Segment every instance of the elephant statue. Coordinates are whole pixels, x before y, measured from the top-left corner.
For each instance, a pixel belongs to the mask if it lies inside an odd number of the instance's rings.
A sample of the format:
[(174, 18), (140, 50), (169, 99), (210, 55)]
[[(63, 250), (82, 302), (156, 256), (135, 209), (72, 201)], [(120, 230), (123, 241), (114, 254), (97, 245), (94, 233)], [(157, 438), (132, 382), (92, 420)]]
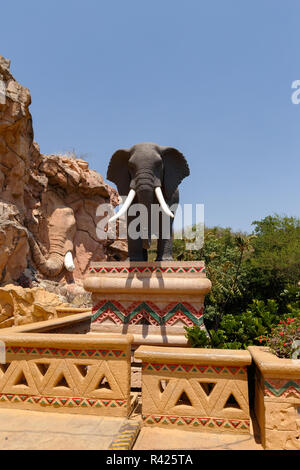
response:
[[(151, 209), (153, 204), (159, 203), (160, 207), (158, 230), (155, 234), (157, 238), (157, 256), (156, 261), (172, 260), (172, 230), (175, 213), (174, 206), (178, 205), (179, 199), (178, 186), (184, 178), (190, 175), (188, 164), (184, 156), (176, 148), (160, 146), (154, 143), (139, 143), (128, 149), (119, 149), (112, 155), (107, 172), (107, 179), (116, 184), (119, 194), (127, 197), (120, 211), (111, 218), (110, 223), (125, 214), (133, 203), (143, 204), (147, 211), (148, 220), (146, 233), (136, 239), (130, 236), (128, 228), (135, 217), (128, 213), (127, 222), (128, 251), (130, 261), (147, 261), (148, 257), (147, 251), (150, 247), (153, 232), (151, 228)], [(168, 223), (169, 237), (163, 237), (163, 229)], [(173, 206), (173, 213), (169, 208)]]
[(36, 264), (39, 271), (48, 277), (54, 277), (60, 274), (64, 268), (71, 272), (75, 269), (72, 253), (73, 249), (73, 240), (76, 230), (76, 222), (73, 210), (69, 207), (62, 206), (64, 207), (57, 207), (50, 216), (48, 223), (49, 249), (49, 257), (46, 259), (42, 253), (37, 243), (31, 233), (29, 233), (29, 241), (34, 262)]

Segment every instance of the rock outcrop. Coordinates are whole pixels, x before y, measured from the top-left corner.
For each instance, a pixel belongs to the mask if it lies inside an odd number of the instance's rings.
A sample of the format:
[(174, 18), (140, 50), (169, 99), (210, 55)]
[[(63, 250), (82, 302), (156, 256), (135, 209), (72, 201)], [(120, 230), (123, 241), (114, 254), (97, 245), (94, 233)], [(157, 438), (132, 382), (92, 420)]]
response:
[(0, 287), (0, 329), (12, 326), (16, 326), (46, 320), (50, 320), (60, 316), (59, 309), (63, 310), (63, 307), (69, 306), (69, 304), (65, 303), (62, 298), (54, 293), (46, 291), (45, 289), (37, 287), (29, 288), (9, 284), (3, 287)]
[[(91, 261), (117, 259), (124, 260), (127, 255), (127, 244), (120, 240), (98, 240), (96, 227), (101, 217), (96, 215), (97, 207), (103, 203), (118, 204), (118, 193), (111, 187), (105, 183), (101, 175), (89, 168), (88, 162), (69, 155), (43, 155), (33, 137), (32, 117), (29, 111), (31, 100), (29, 90), (18, 83), (11, 74), (9, 61), (0, 56), (0, 282), (2, 286), (11, 283), (25, 287), (34, 286), (42, 286), (44, 282), (50, 279), (66, 289), (77, 291)], [(72, 257), (65, 261), (66, 252), (72, 253)], [(65, 268), (69, 262), (69, 271)]]

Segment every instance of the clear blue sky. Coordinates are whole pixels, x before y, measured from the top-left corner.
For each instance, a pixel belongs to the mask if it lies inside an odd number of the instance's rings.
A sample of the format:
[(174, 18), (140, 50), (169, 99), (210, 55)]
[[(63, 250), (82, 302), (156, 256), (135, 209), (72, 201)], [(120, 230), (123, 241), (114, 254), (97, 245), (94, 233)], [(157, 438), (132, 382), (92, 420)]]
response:
[(33, 116), (35, 138), (44, 154), (76, 150), (77, 155), (84, 155), (91, 167), (105, 176), (110, 156), (116, 149), (144, 141), (175, 146), (187, 156), (192, 175), (181, 184), (181, 203), (205, 203), (205, 220), (207, 225), (229, 226), (251, 232), (251, 221), (276, 212), (300, 217), (299, 195), (300, 165), (300, 105), (291, 104), (292, 82), (300, 79), (300, 0), (147, 0), (43, 0), (16, 0), (1, 5), (0, 54), (12, 60), (11, 70), (19, 82), (30, 89), (32, 97), (31, 112)]

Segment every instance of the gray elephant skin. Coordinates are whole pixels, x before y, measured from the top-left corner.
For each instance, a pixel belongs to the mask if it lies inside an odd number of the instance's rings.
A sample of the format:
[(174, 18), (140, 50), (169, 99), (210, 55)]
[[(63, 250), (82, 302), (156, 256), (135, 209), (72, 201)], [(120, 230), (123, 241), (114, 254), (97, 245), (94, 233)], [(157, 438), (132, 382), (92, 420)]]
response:
[[(139, 143), (128, 149), (119, 149), (112, 155), (107, 172), (107, 179), (115, 183), (121, 196), (128, 195), (120, 212), (110, 219), (112, 221), (119, 217), (128, 210), (131, 204), (142, 204), (147, 208), (148, 218), (148, 228), (146, 236), (141, 236), (137, 239), (132, 239), (127, 229), (129, 260), (134, 261), (147, 261), (149, 249), (153, 232), (151, 226), (151, 204), (159, 204), (161, 209), (157, 236), (157, 256), (156, 261), (172, 260), (172, 238), (173, 223), (175, 212), (174, 208), (179, 203), (179, 194), (178, 187), (182, 180), (190, 174), (189, 168), (186, 160), (182, 153), (172, 147), (161, 146), (154, 143)], [(162, 235), (162, 227), (168, 223), (170, 236), (166, 239)], [(127, 216), (127, 228), (136, 216)], [(169, 211), (171, 206), (173, 212)]]

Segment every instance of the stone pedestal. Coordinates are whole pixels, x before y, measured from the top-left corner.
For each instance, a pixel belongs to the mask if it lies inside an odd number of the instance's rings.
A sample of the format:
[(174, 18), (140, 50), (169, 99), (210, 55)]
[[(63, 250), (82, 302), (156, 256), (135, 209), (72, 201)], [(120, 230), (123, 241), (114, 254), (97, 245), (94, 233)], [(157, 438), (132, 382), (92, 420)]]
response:
[(166, 262), (104, 262), (91, 264), (83, 285), (87, 291), (92, 292), (93, 306), (91, 326), (91, 332), (131, 333), (134, 337), (134, 344), (159, 344), (182, 345), (186, 343), (184, 326), (198, 325), (204, 328), (203, 317), (204, 298), (211, 288), (211, 281), (206, 278), (204, 262), (179, 262), (170, 261)]

